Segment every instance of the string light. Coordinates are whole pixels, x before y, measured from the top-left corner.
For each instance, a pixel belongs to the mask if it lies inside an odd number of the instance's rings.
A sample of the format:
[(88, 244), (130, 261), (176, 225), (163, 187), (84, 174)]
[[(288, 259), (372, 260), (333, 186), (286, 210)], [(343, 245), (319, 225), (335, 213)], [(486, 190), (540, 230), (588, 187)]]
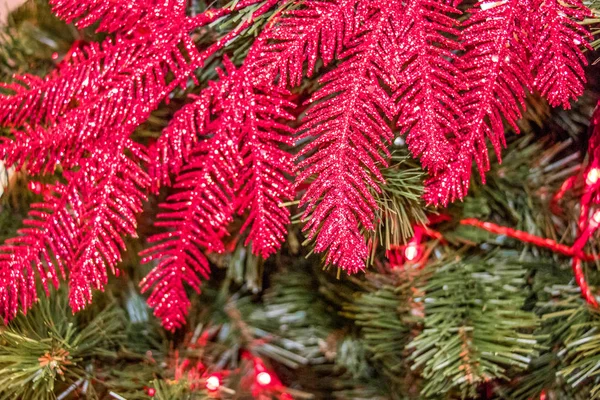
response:
[(269, 385), (272, 381), (272, 379), (271, 375), (267, 372), (264, 372), (264, 371), (257, 374), (256, 379), (257, 383), (261, 386), (265, 386)]
[(221, 385), (221, 383), (220, 378), (216, 375), (210, 375), (206, 380), (206, 385), (205, 383), (206, 388), (210, 391), (214, 391), (218, 390)]
[(418, 245), (416, 243), (412, 242), (407, 245), (404, 251), (404, 255), (407, 261), (413, 261), (418, 257), (419, 251)]
[(600, 224), (600, 210), (599, 210), (595, 212), (592, 217), (593, 220), (596, 224)]
[(589, 185), (593, 185), (597, 183), (600, 178), (600, 169), (598, 168), (592, 168), (588, 173), (586, 179), (586, 184)]

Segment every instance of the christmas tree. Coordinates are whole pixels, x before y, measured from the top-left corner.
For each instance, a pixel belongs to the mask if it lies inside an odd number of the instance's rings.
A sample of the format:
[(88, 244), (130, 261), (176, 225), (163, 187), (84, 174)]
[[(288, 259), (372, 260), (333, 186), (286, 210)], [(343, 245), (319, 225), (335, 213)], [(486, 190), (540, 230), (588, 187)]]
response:
[(234, 1), (168, 0), (30, 0), (10, 14), (0, 34), (0, 152), (0, 399), (525, 399), (600, 399), (600, 240), (600, 69), (595, 64), (600, 46), (600, 2), (573, 0), (404, 0), (238, 0)]

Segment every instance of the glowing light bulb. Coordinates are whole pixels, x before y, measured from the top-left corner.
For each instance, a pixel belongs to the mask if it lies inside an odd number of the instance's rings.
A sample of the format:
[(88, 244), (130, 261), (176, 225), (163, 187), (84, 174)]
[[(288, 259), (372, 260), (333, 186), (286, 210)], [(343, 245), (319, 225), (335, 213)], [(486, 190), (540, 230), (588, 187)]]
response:
[(205, 383), (206, 388), (210, 391), (214, 391), (218, 389), (219, 388), (221, 384), (220, 379), (219, 377), (215, 375), (210, 375), (206, 380), (206, 385)]
[(272, 380), (271, 375), (267, 372), (261, 372), (257, 375), (256, 379), (257, 383), (262, 386), (266, 386), (270, 384)]
[(600, 178), (600, 169), (598, 168), (592, 168), (588, 173), (586, 179), (586, 183), (589, 185), (593, 185), (597, 183)]
[(406, 247), (404, 251), (404, 255), (407, 261), (413, 261), (417, 258), (418, 254), (418, 247), (416, 243), (409, 243)]
[(595, 212), (592, 217), (593, 220), (596, 224), (600, 224), (600, 210), (599, 210)]

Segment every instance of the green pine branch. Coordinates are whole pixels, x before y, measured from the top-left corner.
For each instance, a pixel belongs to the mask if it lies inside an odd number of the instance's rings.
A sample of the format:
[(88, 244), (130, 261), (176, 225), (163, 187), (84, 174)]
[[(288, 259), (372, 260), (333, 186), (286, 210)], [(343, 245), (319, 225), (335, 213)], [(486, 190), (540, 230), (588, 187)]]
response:
[(496, 379), (507, 379), (511, 370), (524, 370), (537, 353), (538, 342), (532, 332), (539, 322), (534, 313), (522, 310), (526, 300), (525, 271), (517, 254), (512, 252), (494, 252), (492, 257), (473, 257), (465, 259), (438, 263), (430, 279), (421, 288), (424, 294), (421, 300), (425, 307), (425, 320), (423, 332), (406, 347), (412, 351), (413, 370), (421, 370), (425, 382), (422, 392), (422, 396), (438, 398), (442, 393), (457, 392), (462, 397), (475, 397), (478, 385)]
[(126, 324), (124, 314), (113, 302), (109, 302), (103, 309), (96, 309), (90, 312), (75, 316), (70, 312), (66, 293), (61, 291), (53, 294), (51, 300), (43, 296), (37, 305), (30, 310), (27, 315), (20, 315), (0, 332), (0, 399), (55, 399), (55, 394), (69, 389), (73, 385), (78, 386), (88, 379), (95, 360), (102, 358), (116, 358), (116, 351), (125, 340), (124, 329)]
[(380, 192), (373, 191), (379, 207), (376, 219), (378, 228), (372, 235), (371, 239), (374, 243), (381, 244), (385, 249), (389, 249), (391, 245), (396, 245), (404, 243), (413, 236), (413, 225), (424, 225), (427, 221), (425, 214), (425, 205), (421, 199), (424, 191), (423, 181), (425, 177), (421, 168), (411, 160), (406, 151), (394, 150), (388, 167), (381, 171), (385, 181), (379, 185)]
[(543, 305), (544, 314), (542, 318), (544, 322), (547, 334), (551, 337), (553, 346), (560, 361), (560, 369), (556, 374), (556, 379), (564, 379), (573, 392), (583, 392), (587, 398), (594, 399), (600, 398), (600, 313), (591, 307), (581, 298), (579, 288), (571, 286), (556, 286), (551, 288), (555, 292), (553, 298)]
[[(567, 359), (570, 357), (568, 348), (573, 341), (577, 341), (587, 331), (583, 327), (591, 321), (591, 314), (580, 295), (578, 288), (570, 285), (551, 284), (540, 288), (533, 292), (543, 297), (536, 308), (536, 313), (540, 314), (541, 324), (535, 335), (539, 338), (542, 350), (539, 356), (533, 359), (527, 371), (501, 390), (502, 398), (521, 400), (528, 400), (534, 398), (539, 398), (541, 393), (545, 392), (550, 398), (561, 398), (579, 400), (589, 399), (589, 388), (584, 381), (575, 386), (569, 380), (571, 366)], [(556, 270), (553, 268), (545, 268), (545, 271)], [(548, 277), (542, 277), (542, 281), (548, 281)], [(555, 277), (554, 281), (560, 280)]]

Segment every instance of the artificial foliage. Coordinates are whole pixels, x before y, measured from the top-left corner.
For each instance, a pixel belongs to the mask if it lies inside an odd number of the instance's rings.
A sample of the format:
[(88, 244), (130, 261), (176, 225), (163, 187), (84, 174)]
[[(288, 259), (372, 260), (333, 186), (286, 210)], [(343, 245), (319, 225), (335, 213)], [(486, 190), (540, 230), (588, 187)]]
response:
[(51, 302), (46, 299), (42, 300), (28, 316), (21, 315), (11, 326), (3, 331), (0, 348), (0, 383), (2, 387), (1, 398), (5, 399), (16, 398), (55, 399), (55, 390), (62, 386), (67, 388), (74, 382), (83, 382), (89, 375), (92, 366), (91, 362), (96, 358), (114, 359), (119, 346), (126, 338), (122, 329), (125, 325), (125, 313), (110, 300), (93, 315), (88, 313), (74, 316), (68, 311), (66, 296), (57, 293), (57, 300)]
[[(474, 258), (457, 263), (451, 262), (436, 270), (424, 288), (422, 300), (425, 304), (424, 330), (407, 347), (415, 350), (410, 357), (415, 361), (413, 368), (424, 365), (423, 374), (429, 380), (421, 392), (427, 397), (456, 388), (465, 397), (471, 394), (475, 387), (473, 383), (486, 381), (505, 376), (506, 368), (524, 369), (537, 354), (536, 337), (532, 334), (538, 321), (533, 312), (523, 311), (525, 296), (523, 290), (525, 271), (522, 267), (522, 262), (513, 262), (517, 254), (491, 254), (488, 259)], [(438, 372), (440, 365), (455, 365), (450, 376)], [(503, 262), (499, 266), (494, 257), (503, 257)]]
[(30, 0), (10, 17), (0, 36), (0, 204), (0, 399), (330, 399), (600, 399), (598, 365), (598, 229), (600, 225), (600, 82), (598, 65), (600, 2), (565, 0), (444, 1), (317, 0), (165, 1)]
[[(92, 290), (102, 288), (122, 257), (124, 236), (136, 236), (136, 219), (148, 194), (165, 185), (177, 190), (166, 199), (155, 224), (165, 231), (152, 236), (143, 262), (158, 262), (141, 286), (152, 293), (148, 301), (169, 330), (183, 325), (189, 307), (186, 286), (199, 290), (201, 280), (209, 277), (209, 267), (203, 251), (223, 252), (227, 228), (237, 213), (247, 219), (240, 230), (254, 253), (266, 257), (276, 251), (284, 240), (290, 212), (281, 205), (301, 190), (304, 230), (316, 253), (326, 253), (324, 261), (351, 274), (363, 270), (370, 251), (364, 233), (376, 231), (378, 208), (375, 194), (384, 180), (380, 170), (388, 164), (394, 124), (405, 134), (409, 150), (429, 173), (424, 196), (428, 203), (444, 204), (467, 195), (473, 159), (482, 176), (490, 167), (486, 137), (498, 156), (504, 143), (504, 120), (516, 130), (527, 90), (534, 87), (553, 104), (566, 106), (583, 92), (585, 58), (581, 50), (590, 35), (584, 26), (576, 24), (591, 13), (582, 3), (505, 1), (475, 4), (464, 12), (441, 1), (419, 1), (383, 3), (314, 1), (299, 5), (249, 1), (209, 8), (194, 16), (186, 15), (186, 1), (138, 2), (129, 5), (51, 1), (54, 14), (82, 29), (96, 23), (96, 31), (113, 34), (100, 42), (76, 43), (53, 72), (42, 78), (31, 75), (16, 76), (1, 99), (0, 122), (12, 128), (13, 140), (5, 140), (1, 148), (8, 162), (24, 168), (32, 176), (60, 171), (62, 180), (51, 185), (17, 237), (3, 246), (2, 313), (8, 322), (20, 309), (28, 310), (36, 299), (36, 274), (48, 293), (48, 282), (57, 287), (59, 277), (69, 280), (71, 308), (78, 310), (91, 302)], [(193, 73), (215, 57), (223, 59), (216, 78), (176, 113), (155, 144), (132, 141), (132, 133), (179, 87), (200, 83)], [(228, 44), (257, 24), (262, 25), (238, 67), (226, 55)], [(326, 66), (318, 79), (318, 87), (306, 100), (307, 109), (298, 115), (292, 89)], [(194, 43), (194, 34), (238, 13), (244, 17), (234, 27), (218, 32), (210, 43)], [(298, 152), (285, 151), (295, 143), (302, 144)]]

